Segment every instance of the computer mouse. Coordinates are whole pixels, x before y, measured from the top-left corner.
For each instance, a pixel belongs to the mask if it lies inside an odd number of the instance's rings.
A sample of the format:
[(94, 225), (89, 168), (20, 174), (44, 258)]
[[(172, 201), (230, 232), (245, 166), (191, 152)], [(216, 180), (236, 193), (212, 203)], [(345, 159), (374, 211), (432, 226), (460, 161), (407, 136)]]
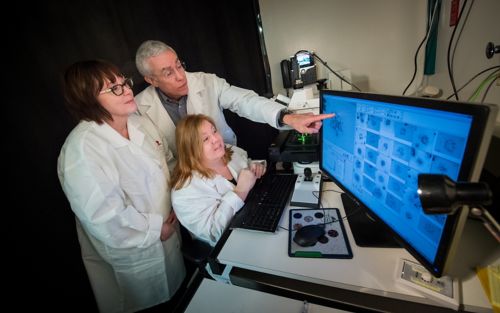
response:
[(308, 225), (304, 226), (297, 230), (293, 238), (293, 241), (300, 246), (305, 247), (311, 246), (315, 245), (319, 238), (325, 234), (324, 225)]

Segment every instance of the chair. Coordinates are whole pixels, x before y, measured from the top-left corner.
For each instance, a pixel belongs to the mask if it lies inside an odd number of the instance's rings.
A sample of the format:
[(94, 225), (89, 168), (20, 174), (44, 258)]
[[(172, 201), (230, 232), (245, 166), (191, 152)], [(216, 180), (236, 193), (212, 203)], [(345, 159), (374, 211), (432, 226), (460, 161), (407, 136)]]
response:
[(211, 245), (206, 242), (192, 238), (191, 234), (189, 232), (184, 226), (180, 225), (180, 228), (182, 240), (182, 246), (181, 250), (183, 254), (184, 259), (188, 262), (187, 266), (189, 267), (189, 265), (194, 266), (194, 270), (198, 271), (202, 274), (207, 277), (209, 276), (205, 268), (209, 256), (213, 248)]

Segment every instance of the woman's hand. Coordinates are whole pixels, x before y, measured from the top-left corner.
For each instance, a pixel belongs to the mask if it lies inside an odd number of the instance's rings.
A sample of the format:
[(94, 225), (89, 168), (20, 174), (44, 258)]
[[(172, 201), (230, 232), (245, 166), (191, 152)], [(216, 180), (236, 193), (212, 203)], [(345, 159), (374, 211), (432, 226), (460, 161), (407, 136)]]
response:
[(167, 218), (162, 225), (160, 237), (161, 241), (165, 241), (176, 231), (176, 227), (177, 219), (174, 211), (172, 210), (170, 214)]
[(264, 160), (259, 160), (257, 161), (250, 161), (249, 164), (249, 170), (255, 175), (258, 180), (260, 178), (265, 174), (266, 170), (266, 161)]
[(234, 190), (235, 193), (244, 201), (248, 195), (249, 191), (252, 189), (255, 184), (256, 180), (256, 177), (254, 173), (249, 169), (242, 169), (240, 173), (239, 174), (237, 184)]

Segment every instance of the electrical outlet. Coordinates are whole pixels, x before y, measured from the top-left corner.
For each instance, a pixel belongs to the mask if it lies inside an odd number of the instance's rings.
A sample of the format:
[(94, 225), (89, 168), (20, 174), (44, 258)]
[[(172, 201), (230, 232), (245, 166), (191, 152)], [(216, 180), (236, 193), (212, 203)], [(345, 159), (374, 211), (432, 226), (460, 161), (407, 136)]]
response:
[(417, 291), (439, 303), (447, 307), (458, 310), (459, 306), (460, 292), (457, 279), (445, 276), (438, 278), (431, 275), (421, 264), (400, 258), (396, 273), (396, 282)]

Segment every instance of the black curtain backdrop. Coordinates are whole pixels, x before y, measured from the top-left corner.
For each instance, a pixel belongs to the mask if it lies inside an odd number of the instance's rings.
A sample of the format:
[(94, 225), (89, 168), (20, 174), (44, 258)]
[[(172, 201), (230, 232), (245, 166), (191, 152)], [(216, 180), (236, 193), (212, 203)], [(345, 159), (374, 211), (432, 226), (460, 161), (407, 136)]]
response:
[[(12, 198), (14, 206), (6, 209), (11, 217), (5, 221), (9, 241), (15, 244), (8, 261), (15, 271), (7, 275), (14, 276), (13, 291), (27, 301), (13, 303), (20, 308), (37, 307), (60, 311), (75, 309), (85, 312), (96, 311), (95, 303), (81, 259), (75, 228), (74, 216), (57, 180), (56, 163), (60, 149), (66, 137), (75, 125), (64, 107), (60, 84), (61, 75), (69, 64), (79, 60), (99, 58), (106, 59), (118, 65), (136, 81), (135, 94), (147, 86), (134, 67), (135, 50), (146, 39), (161, 40), (171, 45), (186, 63), (189, 71), (201, 71), (214, 73), (235, 85), (253, 90), (262, 95), (273, 91), (266, 89), (264, 63), (257, 31), (256, 13), (258, 9), (258, 0), (180, 1), (139, 1), (86, 0), (82, 1), (40, 1), (29, 5), (19, 1), (8, 14), (15, 23), (4, 25), (4, 51), (9, 57), (4, 59), (4, 80), (10, 81), (3, 89), (8, 101), (6, 137), (7, 146), (8, 190), (7, 198)], [(265, 125), (256, 123), (228, 114), (228, 119), (238, 135), (239, 144), (254, 158), (266, 158), (267, 147), (277, 131)], [(69, 308), (63, 303), (74, 303)]]

